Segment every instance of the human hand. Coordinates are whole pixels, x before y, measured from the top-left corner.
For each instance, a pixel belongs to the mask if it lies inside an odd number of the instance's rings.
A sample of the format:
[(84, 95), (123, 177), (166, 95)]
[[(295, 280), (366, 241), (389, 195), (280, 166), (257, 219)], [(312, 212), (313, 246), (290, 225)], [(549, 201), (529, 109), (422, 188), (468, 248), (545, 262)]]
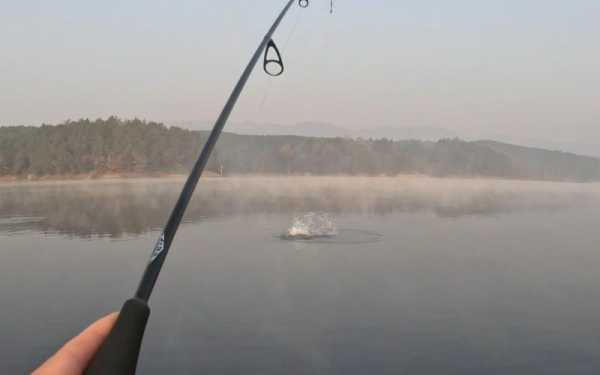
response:
[(87, 328), (77, 336), (66, 343), (63, 347), (36, 370), (31, 375), (82, 375), (94, 355), (106, 338), (115, 323), (118, 313), (113, 313), (97, 321)]

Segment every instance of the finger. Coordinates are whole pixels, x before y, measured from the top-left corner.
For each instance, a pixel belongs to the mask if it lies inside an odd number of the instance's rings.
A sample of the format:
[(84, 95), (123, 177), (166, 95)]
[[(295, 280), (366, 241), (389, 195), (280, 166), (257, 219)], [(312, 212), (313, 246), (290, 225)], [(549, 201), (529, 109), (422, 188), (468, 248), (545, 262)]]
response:
[(77, 336), (68, 342), (54, 355), (31, 375), (81, 375), (96, 352), (107, 336), (114, 324), (119, 313), (113, 313), (92, 324)]

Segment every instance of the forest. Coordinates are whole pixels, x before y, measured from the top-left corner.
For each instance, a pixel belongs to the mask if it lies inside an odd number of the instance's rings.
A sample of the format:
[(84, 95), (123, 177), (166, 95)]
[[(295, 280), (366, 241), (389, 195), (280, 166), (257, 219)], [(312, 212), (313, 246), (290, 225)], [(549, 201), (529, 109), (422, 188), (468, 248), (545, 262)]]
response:
[[(224, 133), (219, 141), (207, 168), (212, 171), (225, 174), (356, 175), (377, 175), (422, 174), (434, 176), (492, 177), (568, 181), (600, 181), (600, 159), (562, 152), (530, 148), (489, 141), (477, 141), (469, 142), (458, 139), (443, 139), (436, 142), (413, 140), (394, 141), (385, 139), (321, 138), (293, 136), (247, 135)], [(19, 177), (86, 174), (99, 175), (117, 173), (186, 173), (194, 162), (208, 136), (208, 131), (194, 131), (136, 119), (128, 120), (110, 117), (106, 119), (69, 121), (56, 125), (0, 127), (0, 176), (14, 176)]]

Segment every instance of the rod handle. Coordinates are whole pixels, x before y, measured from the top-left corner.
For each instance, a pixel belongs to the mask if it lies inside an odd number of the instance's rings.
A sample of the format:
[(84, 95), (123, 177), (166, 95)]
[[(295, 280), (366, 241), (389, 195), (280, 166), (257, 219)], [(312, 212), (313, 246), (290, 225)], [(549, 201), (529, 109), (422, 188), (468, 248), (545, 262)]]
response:
[(133, 298), (125, 302), (114, 326), (85, 371), (85, 375), (131, 375), (135, 374), (139, 353), (147, 321), (150, 314), (150, 309), (146, 302), (140, 299)]

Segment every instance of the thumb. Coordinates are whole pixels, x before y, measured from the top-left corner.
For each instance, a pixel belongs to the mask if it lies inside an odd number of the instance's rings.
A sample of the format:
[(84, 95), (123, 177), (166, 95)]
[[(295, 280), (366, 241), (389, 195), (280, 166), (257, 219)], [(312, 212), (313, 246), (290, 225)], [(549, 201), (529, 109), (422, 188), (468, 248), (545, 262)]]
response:
[(81, 375), (94, 355), (106, 338), (115, 323), (118, 313), (113, 313), (97, 321), (84, 330), (84, 331), (64, 345), (58, 352), (49, 359), (40, 367), (31, 374), (34, 375)]

